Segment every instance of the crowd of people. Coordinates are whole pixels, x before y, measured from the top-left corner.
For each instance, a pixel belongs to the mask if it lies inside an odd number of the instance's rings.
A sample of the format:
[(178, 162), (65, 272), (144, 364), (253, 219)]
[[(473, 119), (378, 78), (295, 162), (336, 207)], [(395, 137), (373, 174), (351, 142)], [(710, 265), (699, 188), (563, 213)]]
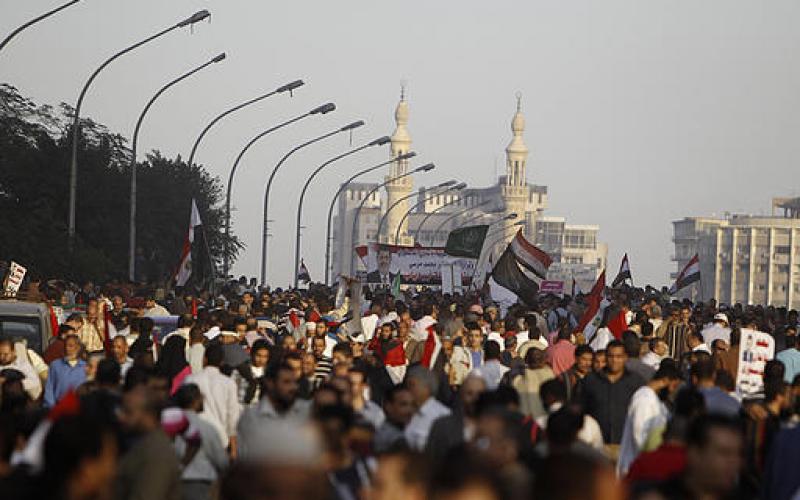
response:
[[(797, 312), (773, 307), (672, 300), (652, 289), (607, 289), (603, 321), (589, 333), (577, 327), (587, 305), (584, 297), (541, 296), (537, 302), (501, 308), (477, 293), (449, 295), (426, 289), (393, 294), (387, 287), (369, 288), (349, 279), (336, 289), (314, 284), (307, 290), (261, 289), (243, 279), (226, 285), (221, 292), (164, 296), (114, 284), (71, 289), (35, 282), (32, 292), (54, 305), (80, 304), (76, 311), (64, 316), (43, 352), (36, 352), (12, 337), (0, 337), (0, 497), (7, 499), (199, 499), (252, 500), (265, 498), (406, 499), (712, 499), (745, 498), (785, 499), (800, 498), (800, 476), (792, 471), (800, 450), (800, 349)], [(771, 334), (777, 355), (766, 362), (759, 393), (743, 398), (738, 388), (741, 331), (749, 329)], [(175, 328), (165, 328), (163, 318), (177, 316)], [(625, 328), (609, 328), (621, 316)]]

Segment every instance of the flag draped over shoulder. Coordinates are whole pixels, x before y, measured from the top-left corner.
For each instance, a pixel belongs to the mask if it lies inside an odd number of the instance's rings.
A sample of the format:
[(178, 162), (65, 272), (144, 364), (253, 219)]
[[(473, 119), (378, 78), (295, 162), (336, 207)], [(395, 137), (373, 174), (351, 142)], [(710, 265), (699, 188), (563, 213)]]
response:
[(612, 288), (616, 288), (621, 285), (627, 280), (631, 280), (632, 282), (632, 277), (630, 269), (629, 261), (627, 253), (623, 257), (620, 267), (619, 271), (612, 283)]
[(194, 240), (195, 227), (203, 225), (202, 223), (196, 203), (195, 199), (192, 199), (191, 211), (189, 227), (187, 233), (182, 249), (180, 263), (175, 275), (176, 286), (185, 286), (192, 274), (192, 262), (191, 253)]
[(587, 341), (593, 336), (602, 318), (603, 311), (601, 305), (603, 300), (605, 288), (605, 269), (600, 275), (586, 298), (587, 302), (587, 307), (580, 319), (576, 331), (583, 332)]
[(445, 254), (453, 256), (479, 259), (489, 225), (476, 225), (455, 229), (449, 233), (445, 249)]
[(700, 280), (701, 276), (700, 274), (699, 259), (698, 253), (692, 258), (679, 274), (675, 282), (668, 292), (673, 295), (690, 284)]

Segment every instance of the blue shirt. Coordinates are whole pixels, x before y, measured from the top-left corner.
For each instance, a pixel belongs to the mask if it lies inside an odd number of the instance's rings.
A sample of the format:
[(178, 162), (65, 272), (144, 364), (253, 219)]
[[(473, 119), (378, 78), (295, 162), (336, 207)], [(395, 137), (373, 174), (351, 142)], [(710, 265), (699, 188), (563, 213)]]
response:
[(48, 376), (45, 387), (44, 396), (44, 402), (47, 407), (53, 407), (69, 390), (74, 389), (86, 381), (86, 362), (80, 359), (73, 367), (67, 362), (65, 358), (61, 358), (54, 361), (50, 364)]
[(478, 368), (482, 366), (482, 351), (474, 351), (470, 350), (471, 355), (472, 359), (472, 368)]
[(776, 359), (782, 362), (785, 367), (785, 373), (784, 380), (788, 383), (792, 383), (796, 375), (800, 373), (800, 351), (794, 347), (790, 349), (787, 349), (777, 354)]

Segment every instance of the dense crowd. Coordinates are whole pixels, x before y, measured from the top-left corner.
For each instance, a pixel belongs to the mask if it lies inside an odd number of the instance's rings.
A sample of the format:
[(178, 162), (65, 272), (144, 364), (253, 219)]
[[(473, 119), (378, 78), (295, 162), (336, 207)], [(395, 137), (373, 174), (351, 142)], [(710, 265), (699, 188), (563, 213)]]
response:
[[(27, 292), (67, 311), (41, 354), (10, 337), (0, 338), (0, 497), (7, 499), (189, 499), (334, 498), (342, 500), (420, 498), (449, 499), (648, 499), (799, 498), (800, 476), (793, 469), (800, 458), (800, 347), (797, 341), (798, 313), (780, 308), (671, 300), (654, 289), (607, 289), (601, 323), (590, 332), (577, 330), (586, 306), (585, 297), (541, 296), (537, 303), (500, 308), (480, 293), (445, 295), (432, 290), (407, 290), (398, 295), (351, 280), (334, 289), (315, 284), (307, 290), (261, 289), (243, 279), (215, 292), (167, 294), (120, 285), (70, 287), (62, 283), (34, 283)], [(774, 339), (776, 357), (767, 362), (758, 394), (743, 398), (737, 386), (742, 330), (764, 331)], [(174, 328), (165, 328), (163, 318), (178, 316)], [(624, 317), (622, 331), (610, 324)]]

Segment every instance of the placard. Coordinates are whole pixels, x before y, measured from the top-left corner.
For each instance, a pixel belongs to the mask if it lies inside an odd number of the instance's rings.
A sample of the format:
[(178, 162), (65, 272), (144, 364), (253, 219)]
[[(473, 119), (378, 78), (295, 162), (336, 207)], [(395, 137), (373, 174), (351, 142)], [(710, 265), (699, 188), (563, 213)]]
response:
[(748, 398), (762, 395), (764, 390), (763, 376), (766, 363), (774, 358), (775, 352), (774, 339), (769, 334), (751, 329), (741, 329), (738, 369), (736, 383), (737, 394), (744, 398)]
[(3, 292), (5, 296), (12, 297), (16, 296), (20, 288), (26, 273), (26, 268), (13, 261), (11, 263), (4, 283)]

